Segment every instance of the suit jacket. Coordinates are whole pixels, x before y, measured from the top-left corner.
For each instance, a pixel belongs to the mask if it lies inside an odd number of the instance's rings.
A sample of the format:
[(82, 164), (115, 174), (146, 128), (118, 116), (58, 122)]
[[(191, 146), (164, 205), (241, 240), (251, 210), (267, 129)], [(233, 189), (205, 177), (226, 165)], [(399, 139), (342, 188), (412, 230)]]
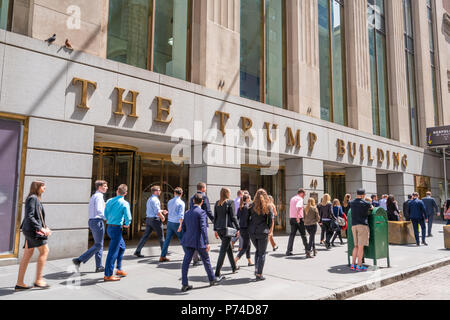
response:
[(240, 229), (239, 223), (236, 216), (234, 209), (234, 200), (228, 200), (221, 206), (219, 205), (219, 201), (216, 202), (214, 210), (214, 231), (224, 230), (228, 227), (234, 228), (238, 230)]
[(408, 220), (410, 219), (409, 208), (409, 204), (411, 200), (407, 199), (409, 200), (406, 200), (403, 204), (403, 214), (405, 219)]
[(439, 208), (434, 198), (430, 197), (424, 197), (426, 198), (422, 198), (422, 202), (424, 203), (427, 214), (427, 217), (429, 217), (433, 215), (437, 212), (439, 212)]
[(427, 215), (424, 203), (420, 200), (418, 199), (414, 199), (409, 202), (409, 209), (410, 219), (415, 220), (427, 219)]
[[(203, 202), (201, 209), (205, 211), (206, 214), (212, 223), (214, 221), (214, 217), (211, 209), (209, 199), (206, 195), (206, 194), (199, 191), (196, 193), (198, 193), (202, 194)], [(194, 203), (193, 202), (194, 197), (193, 195), (190, 199), (190, 203), (189, 208), (193, 208), (194, 207)]]
[[(31, 195), (26, 199), (25, 208), (25, 213), (23, 221), (21, 227), (22, 231), (26, 232), (33, 233), (40, 230), (44, 227), (45, 223), (45, 213), (44, 209), (36, 195)], [(41, 211), (43, 220), (43, 222), (39, 213), (39, 209)]]
[(270, 232), (272, 226), (273, 220), (273, 213), (271, 209), (267, 215), (263, 214), (259, 215), (257, 213), (252, 206), (249, 210), (248, 221), (249, 226), (248, 230), (250, 235), (258, 239), (263, 239), (267, 237)]
[(202, 248), (206, 248), (206, 246), (209, 242), (207, 232), (207, 217), (205, 211), (198, 206), (194, 206), (189, 210), (185, 213), (184, 218), (182, 225), (183, 236), (181, 242), (184, 247), (195, 248), (197, 249)]

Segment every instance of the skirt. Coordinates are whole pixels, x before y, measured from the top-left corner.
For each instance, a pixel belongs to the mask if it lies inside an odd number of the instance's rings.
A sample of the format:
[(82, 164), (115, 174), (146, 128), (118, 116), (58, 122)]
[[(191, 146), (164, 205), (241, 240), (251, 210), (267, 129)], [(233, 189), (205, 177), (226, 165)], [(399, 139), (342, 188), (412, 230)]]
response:
[[(38, 238), (32, 233), (27, 232), (23, 232), (25, 237), (25, 243), (27, 243), (27, 245), (29, 249), (33, 248), (37, 248), (47, 244), (47, 239)], [(23, 248), (25, 249), (25, 244)]]

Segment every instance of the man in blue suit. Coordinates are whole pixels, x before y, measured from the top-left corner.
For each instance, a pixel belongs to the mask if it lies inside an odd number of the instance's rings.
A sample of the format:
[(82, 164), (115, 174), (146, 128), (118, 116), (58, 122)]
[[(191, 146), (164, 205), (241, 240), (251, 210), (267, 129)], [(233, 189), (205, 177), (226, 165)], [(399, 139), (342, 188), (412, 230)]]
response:
[(193, 207), (185, 213), (184, 219), (182, 225), (183, 236), (181, 242), (185, 251), (185, 254), (182, 266), (182, 287), (181, 291), (185, 292), (193, 288), (190, 284), (189, 286), (187, 276), (190, 263), (196, 250), (198, 252), (203, 262), (204, 267), (208, 276), (211, 286), (221, 281), (224, 277), (215, 277), (210, 261), (209, 255), (208, 253), (210, 249), (207, 232), (207, 217), (205, 211), (201, 209), (203, 201), (202, 194), (198, 193), (193, 196)]
[(412, 222), (416, 241), (417, 246), (420, 246), (419, 235), (418, 227), (420, 226), (422, 233), (422, 244), (427, 246), (428, 245), (425, 241), (426, 233), (426, 226), (425, 222), (428, 222), (426, 209), (423, 201), (419, 200), (419, 195), (417, 192), (413, 192), (413, 198), (409, 204), (409, 210), (410, 218)]
[(428, 237), (432, 237), (432, 233), (431, 232), (434, 216), (438, 211), (439, 213), (439, 208), (435, 200), (432, 196), (431, 192), (428, 191), (425, 198), (421, 198), (425, 206), (427, 214), (428, 222)]

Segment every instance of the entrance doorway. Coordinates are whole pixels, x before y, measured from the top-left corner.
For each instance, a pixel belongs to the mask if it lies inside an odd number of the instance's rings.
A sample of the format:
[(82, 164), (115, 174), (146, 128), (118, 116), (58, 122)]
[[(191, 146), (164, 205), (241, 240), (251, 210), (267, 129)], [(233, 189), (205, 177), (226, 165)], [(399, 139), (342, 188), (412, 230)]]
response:
[(286, 214), (285, 181), (285, 173), (284, 169), (279, 169), (276, 175), (262, 175), (261, 168), (246, 166), (245, 165), (241, 167), (241, 190), (248, 190), (252, 198), (255, 196), (257, 190), (261, 188), (265, 189), (269, 195), (271, 195), (274, 199), (278, 214), (275, 220), (275, 231), (282, 231), (286, 230)]
[(331, 197), (331, 202), (335, 199), (339, 199), (342, 204), (342, 202), (346, 194), (345, 177), (345, 173), (335, 172), (325, 172), (324, 175), (324, 192), (329, 194)]

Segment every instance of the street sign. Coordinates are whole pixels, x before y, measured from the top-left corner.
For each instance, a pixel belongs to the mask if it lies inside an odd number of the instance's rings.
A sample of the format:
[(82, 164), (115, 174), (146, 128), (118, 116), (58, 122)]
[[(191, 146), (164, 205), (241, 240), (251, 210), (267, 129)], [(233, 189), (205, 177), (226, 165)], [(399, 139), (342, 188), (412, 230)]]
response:
[(442, 146), (450, 145), (450, 126), (443, 126), (441, 127), (427, 128), (427, 143), (429, 147)]

